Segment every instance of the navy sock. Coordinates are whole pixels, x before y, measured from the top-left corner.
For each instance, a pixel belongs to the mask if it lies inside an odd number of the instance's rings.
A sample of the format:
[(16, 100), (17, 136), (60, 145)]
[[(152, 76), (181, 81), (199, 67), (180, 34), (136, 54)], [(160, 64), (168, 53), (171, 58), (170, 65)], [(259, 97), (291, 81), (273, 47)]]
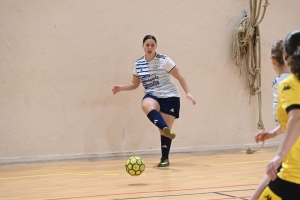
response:
[(169, 159), (168, 158), (171, 146), (172, 140), (169, 138), (162, 135), (161, 136), (161, 147), (162, 157)]
[(147, 116), (152, 123), (156, 125), (159, 129), (163, 130), (164, 127), (168, 127), (166, 123), (161, 115), (157, 110), (154, 109), (148, 113)]

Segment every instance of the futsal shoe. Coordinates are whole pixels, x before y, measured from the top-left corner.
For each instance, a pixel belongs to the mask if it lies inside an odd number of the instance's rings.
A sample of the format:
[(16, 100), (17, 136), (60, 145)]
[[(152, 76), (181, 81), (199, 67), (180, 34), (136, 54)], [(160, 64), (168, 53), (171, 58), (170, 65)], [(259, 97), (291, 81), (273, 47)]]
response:
[(176, 136), (177, 135), (168, 128), (169, 127), (164, 127), (163, 130), (164, 136), (169, 137), (167, 138), (174, 139)]
[(170, 163), (168, 159), (163, 157), (162, 156), (161, 160), (157, 166), (160, 167), (166, 167), (170, 165)]

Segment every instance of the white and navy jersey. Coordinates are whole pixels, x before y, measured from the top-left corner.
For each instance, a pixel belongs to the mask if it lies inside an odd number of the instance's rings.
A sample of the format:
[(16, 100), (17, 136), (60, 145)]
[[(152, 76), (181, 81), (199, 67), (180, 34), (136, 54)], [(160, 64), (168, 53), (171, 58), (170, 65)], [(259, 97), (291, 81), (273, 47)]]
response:
[(281, 74), (273, 80), (272, 84), (273, 94), (273, 115), (275, 119), (276, 122), (278, 122), (276, 115), (276, 111), (278, 99), (278, 87), (281, 81), (282, 81), (288, 77), (289, 75), (290, 77), (290, 73), (283, 73)]
[(145, 89), (145, 94), (150, 94), (159, 98), (180, 97), (179, 92), (177, 87), (172, 80), (169, 73), (176, 65), (168, 56), (160, 54), (156, 54), (153, 60), (152, 59), (149, 63), (144, 56), (137, 60), (133, 69), (133, 75), (138, 76), (141, 82)]

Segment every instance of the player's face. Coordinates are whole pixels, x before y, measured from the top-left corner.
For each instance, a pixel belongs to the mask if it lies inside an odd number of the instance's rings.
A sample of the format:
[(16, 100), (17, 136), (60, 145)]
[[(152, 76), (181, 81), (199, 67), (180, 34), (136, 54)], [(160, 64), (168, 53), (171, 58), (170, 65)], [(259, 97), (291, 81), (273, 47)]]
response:
[(155, 54), (155, 53), (157, 46), (157, 45), (153, 39), (148, 39), (148, 41), (147, 39), (143, 45), (143, 47), (145, 54), (146, 55), (151, 55)]

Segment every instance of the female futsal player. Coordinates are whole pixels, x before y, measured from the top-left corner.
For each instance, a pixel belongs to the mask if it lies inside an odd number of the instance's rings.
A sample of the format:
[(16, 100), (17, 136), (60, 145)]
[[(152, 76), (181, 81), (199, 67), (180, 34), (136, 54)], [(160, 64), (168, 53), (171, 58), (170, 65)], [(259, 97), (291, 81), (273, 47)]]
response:
[[(273, 115), (276, 123), (278, 124), (278, 121), (276, 115), (276, 111), (278, 99), (278, 87), (281, 82), (282, 81), (290, 75), (289, 71), (289, 67), (285, 65), (283, 58), (283, 40), (279, 39), (281, 40), (276, 40), (273, 44), (271, 50), (271, 63), (273, 67), (274, 70), (278, 76), (274, 79), (272, 83), (273, 97)], [(267, 139), (273, 138), (282, 133), (281, 127), (279, 124), (274, 130), (270, 131), (263, 131), (256, 134), (255, 138), (256, 142), (263, 141)], [(270, 179), (267, 174), (261, 182), (252, 195), (250, 199), (251, 200), (257, 200), (261, 194), (265, 187), (266, 187), (270, 180)]]
[(114, 85), (112, 88), (113, 95), (121, 91), (127, 91), (136, 89), (141, 82), (145, 89), (145, 95), (142, 100), (141, 105), (142, 109), (152, 123), (158, 127), (161, 135), (161, 145), (162, 157), (157, 167), (164, 167), (169, 165), (169, 154), (172, 141), (176, 135), (171, 129), (176, 118), (179, 118), (180, 102), (180, 97), (178, 89), (171, 79), (170, 74), (177, 79), (185, 92), (187, 99), (196, 104), (195, 98), (191, 95), (185, 79), (176, 65), (168, 56), (156, 53), (157, 41), (155, 37), (151, 35), (146, 35), (143, 40), (143, 47), (145, 55), (136, 61), (133, 71), (133, 77), (131, 83), (124, 85)]
[[(282, 132), (285, 132), (285, 136), (276, 155), (267, 166), (266, 172), (271, 180), (260, 196), (259, 200), (267, 199), (278, 200), (285, 199), (292, 200), (296, 200), (300, 199), (300, 124), (300, 30), (288, 34), (284, 42), (284, 61), (287, 66), (289, 66), (292, 73), (289, 77), (282, 81), (278, 89), (278, 103), (276, 112), (278, 120), (280, 124)], [(282, 166), (279, 173), (277, 170), (282, 162)]]

